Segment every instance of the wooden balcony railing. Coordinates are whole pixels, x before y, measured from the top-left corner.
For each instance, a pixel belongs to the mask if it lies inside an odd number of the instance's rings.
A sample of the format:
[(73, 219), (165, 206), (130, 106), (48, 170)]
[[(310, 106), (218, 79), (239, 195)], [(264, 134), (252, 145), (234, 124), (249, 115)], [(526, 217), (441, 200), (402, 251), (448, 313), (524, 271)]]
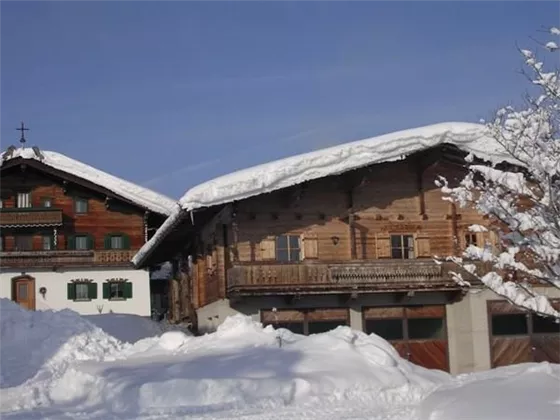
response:
[(352, 292), (353, 291), (388, 291), (460, 289), (448, 273), (459, 269), (446, 263), (440, 265), (430, 260), (387, 260), (383, 261), (370, 261), (329, 264), (313, 263), (287, 264), (264, 264), (238, 265), (228, 269), (227, 282), (228, 295), (247, 295), (290, 294), (295, 292), (303, 294)]
[(103, 250), (99, 251), (87, 250), (74, 251), (58, 250), (52, 251), (26, 251), (0, 252), (0, 267), (5, 268), (45, 268), (62, 267), (113, 266), (120, 266), (122, 267), (131, 266), (131, 259), (135, 252), (131, 250)]
[(46, 226), (61, 226), (63, 221), (62, 209), (50, 208), (3, 208), (0, 211), (0, 226), (5, 228), (8, 227), (22, 227), (35, 226), (39, 227)]

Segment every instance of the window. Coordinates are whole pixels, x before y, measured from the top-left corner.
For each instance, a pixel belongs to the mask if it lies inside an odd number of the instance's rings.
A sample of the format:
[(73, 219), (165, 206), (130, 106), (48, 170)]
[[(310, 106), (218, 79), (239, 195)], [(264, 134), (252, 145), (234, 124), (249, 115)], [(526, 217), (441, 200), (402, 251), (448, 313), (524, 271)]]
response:
[(411, 235), (391, 235), (391, 258), (398, 259), (410, 259), (414, 258), (414, 237)]
[(122, 249), (124, 248), (124, 244), (123, 237), (119, 235), (120, 236), (112, 236), (110, 239), (110, 243), (111, 249)]
[(377, 335), (389, 341), (394, 340), (403, 340), (404, 338), (403, 319), (373, 319), (371, 320), (366, 320), (365, 325), (367, 334), (375, 333)]
[(348, 325), (344, 319), (339, 321), (315, 321), (309, 322), (308, 327), (308, 334), (317, 334), (327, 332), (337, 328), (339, 326), (344, 325)]
[(17, 203), (17, 208), (27, 208), (31, 207), (31, 194), (28, 192), (20, 192), (22, 193), (17, 193), (17, 200), (16, 205)]
[(47, 197), (46, 197), (42, 199), (42, 207), (47, 208), (51, 208), (52, 206), (52, 199)]
[(30, 235), (16, 235), (15, 238), (15, 251), (31, 251), (33, 248), (33, 237)]
[(103, 284), (103, 298), (111, 300), (124, 300), (132, 297), (132, 283), (125, 281), (110, 281)]
[(4, 251), (4, 237), (2, 236), (0, 236), (0, 252)]
[(409, 339), (444, 339), (444, 323), (442, 318), (413, 318), (408, 320), (408, 331)]
[(528, 330), (527, 315), (523, 313), (517, 313), (519, 314), (514, 314), (492, 315), (492, 335), (496, 336), (503, 335), (524, 335), (528, 334)]
[(539, 334), (542, 333), (546, 334), (547, 333), (560, 333), (560, 323), (556, 322), (554, 318), (548, 317), (542, 317), (535, 314), (532, 314), (533, 333)]
[(74, 203), (74, 209), (75, 213), (79, 214), (83, 214), (88, 212), (88, 200), (84, 198), (75, 198)]
[(89, 301), (93, 299), (97, 299), (97, 283), (89, 282), (74, 282), (72, 283), (68, 283), (67, 288), (67, 296), (68, 300), (81, 301)]
[(301, 252), (300, 245), (300, 237), (296, 235), (282, 235), (277, 237), (276, 238), (276, 259), (281, 262), (296, 261), (300, 261), (300, 256)]
[(78, 250), (86, 250), (90, 249), (89, 244), (89, 237), (85, 235), (79, 235), (74, 237), (75, 245), (75, 249)]
[(467, 247), (471, 245), (475, 246), (479, 245), (477, 243), (477, 235), (474, 233), (469, 233), (465, 234), (465, 246)]
[(0, 199), (0, 209), (3, 208), (3, 201), (4, 200)]
[(52, 250), (53, 248), (53, 237), (50, 235), (43, 235), (42, 238), (42, 249), (45, 250)]
[(279, 322), (268, 324), (266, 325), (273, 325), (274, 329), (278, 329), (282, 328), (287, 329), (293, 333), (303, 335), (304, 333), (304, 326), (303, 322), (299, 322), (295, 321), (297, 322)]

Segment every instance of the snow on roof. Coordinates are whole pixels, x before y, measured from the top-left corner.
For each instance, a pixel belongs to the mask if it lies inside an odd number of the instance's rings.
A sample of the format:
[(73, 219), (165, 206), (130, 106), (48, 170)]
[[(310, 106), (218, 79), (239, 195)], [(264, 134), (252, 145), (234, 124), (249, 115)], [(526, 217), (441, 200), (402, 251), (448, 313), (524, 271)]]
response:
[(38, 154), (31, 148), (18, 148), (12, 150), (11, 154), (7, 151), (0, 154), (0, 167), (4, 162), (17, 158), (21, 158), (31, 160), (36, 160), (55, 169), (88, 181), (107, 189), (119, 196), (145, 209), (161, 214), (168, 215), (172, 214), (174, 209), (178, 207), (176, 202), (171, 198), (117, 177), (59, 153), (51, 151), (46, 151), (40, 150)]
[(139, 264), (151, 250), (181, 219), (186, 212), (240, 200), (281, 189), (319, 178), (334, 175), (378, 163), (400, 160), (413, 153), (446, 143), (454, 145), (466, 152), (492, 162), (511, 161), (501, 146), (486, 134), (484, 125), (470, 123), (448, 122), (395, 132), (282, 159), (242, 170), (207, 181), (188, 190), (179, 201), (180, 207), (176, 209), (151, 239), (139, 251), (133, 258), (133, 264)]

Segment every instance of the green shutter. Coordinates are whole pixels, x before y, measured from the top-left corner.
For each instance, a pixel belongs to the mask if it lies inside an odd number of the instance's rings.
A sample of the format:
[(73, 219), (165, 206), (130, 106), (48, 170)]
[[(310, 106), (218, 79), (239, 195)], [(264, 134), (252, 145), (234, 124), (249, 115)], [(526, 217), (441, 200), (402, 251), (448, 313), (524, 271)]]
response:
[(123, 248), (126, 249), (130, 249), (130, 239), (128, 235), (124, 234), (123, 235)]
[(97, 283), (89, 283), (88, 286), (88, 297), (91, 299), (97, 299)]
[(73, 283), (68, 283), (67, 286), (67, 299), (70, 300), (75, 300), (76, 296), (75, 289), (75, 284)]
[(73, 235), (68, 235), (66, 241), (66, 246), (68, 250), (75, 250), (75, 236)]
[(103, 282), (103, 299), (109, 299), (110, 297), (110, 283), (105, 282), (104, 284)]
[(109, 250), (107, 249), (111, 249), (111, 236), (110, 234), (106, 234), (104, 238), (104, 249)]
[(124, 285), (124, 298), (132, 298), (132, 283), (129, 282), (125, 282)]
[(88, 249), (93, 250), (95, 245), (94, 238), (92, 235), (88, 234), (87, 237), (87, 245)]

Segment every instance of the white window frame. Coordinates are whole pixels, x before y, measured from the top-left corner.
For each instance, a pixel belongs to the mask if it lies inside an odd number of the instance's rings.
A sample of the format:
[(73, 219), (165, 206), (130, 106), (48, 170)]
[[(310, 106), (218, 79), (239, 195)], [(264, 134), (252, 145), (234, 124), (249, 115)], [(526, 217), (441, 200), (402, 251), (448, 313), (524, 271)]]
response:
[(31, 206), (31, 193), (29, 192), (18, 192), (16, 202), (17, 208), (30, 208)]

